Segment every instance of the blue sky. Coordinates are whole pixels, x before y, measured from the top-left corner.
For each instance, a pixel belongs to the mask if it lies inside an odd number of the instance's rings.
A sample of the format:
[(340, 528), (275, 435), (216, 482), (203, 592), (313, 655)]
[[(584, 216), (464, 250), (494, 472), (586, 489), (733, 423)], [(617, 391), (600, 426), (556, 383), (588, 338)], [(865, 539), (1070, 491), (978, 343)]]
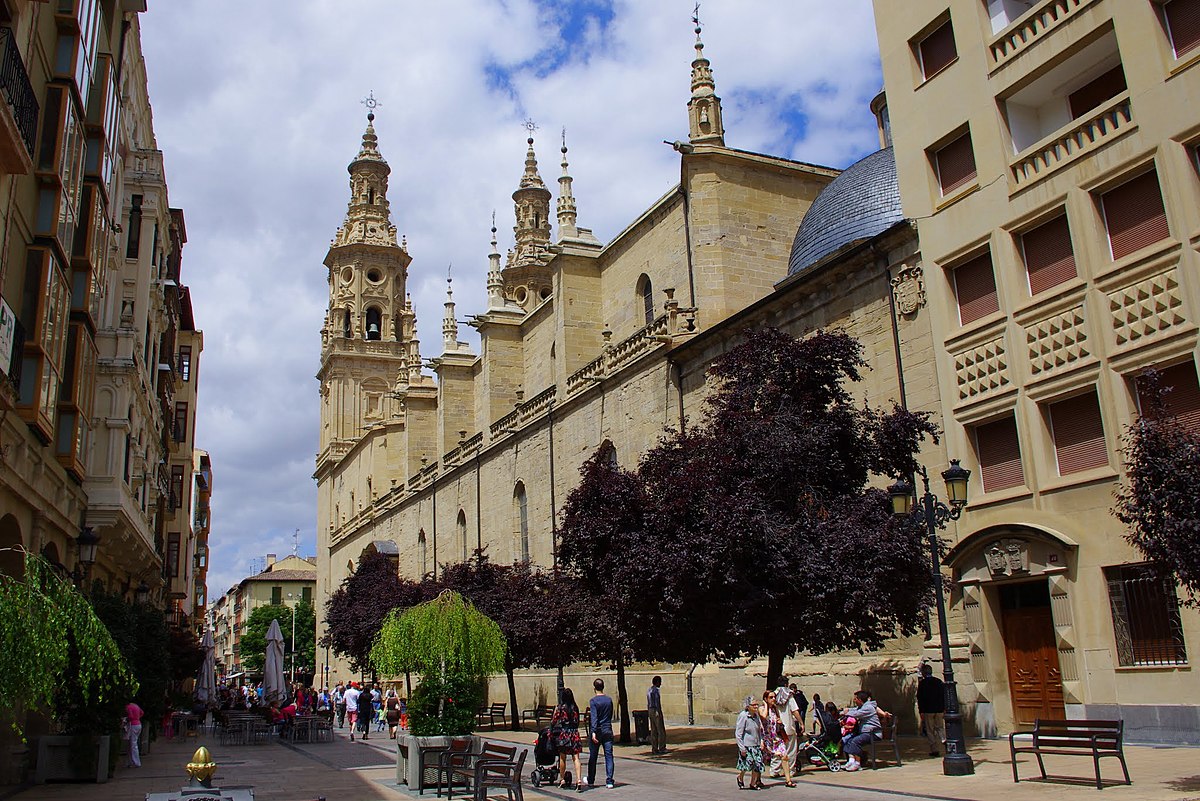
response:
[[(182, 265), (206, 347), (200, 359), (199, 445), (212, 453), (214, 480), (209, 592), (213, 598), (246, 575), (252, 560), (269, 552), (288, 554), (297, 527), (302, 556), (315, 552), (315, 485), (311, 478), (317, 442), (319, 331), (327, 303), (324, 256), (349, 200), (346, 166), (357, 152), (365, 121), (360, 101), (371, 90), (381, 102), (376, 123), (380, 149), (392, 168), (389, 196), (395, 225), (407, 236), (413, 261), (409, 280), (425, 357), (438, 353), (446, 264), (453, 263), (459, 319), (483, 310), (492, 210), (496, 210), (501, 250), (511, 245), (512, 195), (523, 169), (526, 117), (536, 120), (539, 169), (553, 190), (559, 171), (559, 134), (565, 126), (580, 223), (606, 242), (678, 181), (678, 156), (661, 141), (686, 138), (690, 64), (693, 57), (692, 2), (685, 0), (443, 0), (152, 0), (141, 22), (158, 146), (163, 150), (172, 206), (184, 208), (189, 236)], [(705, 46), (724, 105), (727, 145), (842, 168), (878, 146), (868, 103), (882, 85), (870, 0), (708, 0), (701, 6)]]

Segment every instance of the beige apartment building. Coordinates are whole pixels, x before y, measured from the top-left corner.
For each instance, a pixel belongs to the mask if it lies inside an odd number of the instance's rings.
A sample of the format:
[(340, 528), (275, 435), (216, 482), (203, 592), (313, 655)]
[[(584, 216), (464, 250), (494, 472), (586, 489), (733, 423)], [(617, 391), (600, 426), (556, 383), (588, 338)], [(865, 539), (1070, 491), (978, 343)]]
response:
[(1151, 366), (1166, 372), (1174, 410), (1197, 422), (1200, 411), (1196, 372), (1197, 323), (1200, 319), (1200, 181), (1197, 176), (1197, 144), (1200, 140), (1200, 3), (1195, 0), (875, 0), (875, 10), (904, 215), (917, 221), (948, 452), (972, 470), (972, 501), (952, 534), (953, 605), (961, 629), (956, 642), (960, 693), (981, 732), (1006, 732), (1045, 717), (1124, 718), (1130, 739), (1200, 743), (1199, 683), (1189, 663), (1200, 647), (1200, 614), (1179, 607), (1176, 589), (1146, 575), (1110, 509), (1122, 473), (1121, 434), (1139, 410), (1138, 373)]
[[(447, 293), (440, 353), (433, 358), (436, 380), (422, 372), (405, 285), (410, 270), (423, 270), (397, 234), (387, 203), (389, 169), (371, 116), (358, 156), (349, 164), (351, 200), (328, 253), (329, 305), (321, 334), (317, 582), (318, 610), (370, 549), (396, 554), (401, 574), (420, 578), (483, 547), (494, 561), (552, 564), (557, 550), (555, 521), (584, 461), (606, 442), (622, 464), (633, 465), (668, 427), (700, 414), (707, 365), (735, 342), (746, 327), (772, 325), (801, 336), (821, 327), (844, 327), (863, 342), (871, 368), (855, 392), (877, 406), (897, 401), (935, 413), (941, 408), (915, 228), (902, 215), (892, 150), (881, 133), (881, 149), (843, 172), (727, 146), (711, 65), (697, 40), (687, 112), (688, 139), (677, 143), (681, 179), (611, 241), (601, 244), (585, 226), (563, 143), (556, 203), (541, 174), (533, 140), (528, 141), (523, 171), (515, 164), (513, 247), (503, 255), (493, 226), (485, 298), (462, 300)], [(633, 693), (655, 673), (664, 674), (664, 707), (670, 719), (731, 724), (747, 691), (761, 691), (766, 663), (744, 659), (726, 666), (634, 666), (627, 672)], [(786, 664), (806, 689), (846, 699), (867, 676), (877, 693), (899, 707), (926, 643), (919, 638), (891, 643), (882, 653), (799, 656)], [(517, 679), (519, 703), (526, 706), (552, 698), (555, 674), (524, 670)], [(471, 316), (482, 341), (478, 355), (459, 340), (460, 305), (483, 310)], [(566, 678), (579, 692), (601, 669), (574, 665)], [(345, 663), (334, 658), (330, 681), (352, 678)], [(945, 464), (941, 451), (930, 449), (930, 464)], [(423, 254), (425, 264), (442, 264), (435, 254)], [(496, 700), (509, 698), (497, 684)]]

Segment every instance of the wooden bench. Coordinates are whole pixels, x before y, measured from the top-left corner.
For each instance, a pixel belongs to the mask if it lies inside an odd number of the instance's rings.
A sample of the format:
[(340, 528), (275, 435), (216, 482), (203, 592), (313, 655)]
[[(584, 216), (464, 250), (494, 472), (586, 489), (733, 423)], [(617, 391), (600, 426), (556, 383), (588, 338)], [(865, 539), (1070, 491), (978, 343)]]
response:
[(902, 761), (899, 746), (896, 736), (895, 718), (891, 713), (880, 711), (878, 715), (880, 720), (882, 735), (880, 739), (873, 738), (867, 746), (870, 756), (872, 769), (878, 768), (876, 749), (878, 745), (891, 744), (897, 766), (902, 766)]
[(1043, 756), (1050, 755), (1089, 756), (1093, 759), (1097, 789), (1103, 789), (1104, 785), (1101, 777), (1100, 759), (1104, 757), (1115, 757), (1120, 761), (1124, 775), (1124, 784), (1131, 785), (1131, 781), (1123, 752), (1123, 720), (1044, 720), (1039, 718), (1035, 722), (1030, 745), (1017, 745), (1017, 737), (1029, 737), (1031, 733), (1017, 732), (1010, 734), (1010, 745), (1014, 782), (1019, 782), (1016, 755), (1024, 753), (1032, 754), (1036, 757), (1043, 781), (1047, 779)]
[(552, 718), (555, 708), (553, 705), (540, 705), (534, 708), (522, 711), (521, 716), (521, 724), (528, 720), (532, 720), (537, 728), (540, 728), (541, 720)]
[(491, 726), (494, 728), (498, 717), (502, 723), (507, 723), (507, 703), (497, 702), (489, 706), (480, 707), (477, 713), (477, 721), (479, 725), (483, 725), (485, 719), (489, 721)]
[[(491, 783), (495, 777), (510, 774), (514, 766), (523, 765), (524, 759), (524, 751), (517, 762), (517, 747), (485, 742), (480, 753), (443, 753), (439, 762), (437, 793), (440, 797), (444, 780), (447, 791), (447, 798), (452, 798), (456, 784), (478, 797), (480, 789), (489, 786), (498, 786)], [(520, 782), (519, 766), (516, 778), (518, 786)]]

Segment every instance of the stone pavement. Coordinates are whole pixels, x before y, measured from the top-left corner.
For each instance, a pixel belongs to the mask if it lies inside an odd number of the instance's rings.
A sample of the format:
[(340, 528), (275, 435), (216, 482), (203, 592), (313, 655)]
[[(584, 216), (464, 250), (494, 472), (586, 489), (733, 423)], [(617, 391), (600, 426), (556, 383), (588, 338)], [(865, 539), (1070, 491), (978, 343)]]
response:
[[(10, 796), (17, 801), (141, 801), (147, 792), (176, 790), (187, 782), (184, 767), (197, 747), (207, 745), (219, 766), (214, 786), (254, 788), (256, 801), (313, 801), (322, 795), (329, 801), (393, 801), (420, 797), (395, 784), (395, 744), (384, 734), (373, 734), (367, 742), (350, 742), (344, 730), (338, 730), (334, 743), (300, 744), (273, 743), (255, 746), (221, 746), (213, 736), (155, 741), (140, 770), (120, 768), (108, 784), (54, 784), (29, 788)], [(943, 777), (940, 761), (923, 754), (923, 740), (901, 738), (904, 766), (834, 774), (821, 769), (805, 768), (794, 790), (768, 778), (767, 798), (798, 801), (879, 801), (885, 798), (935, 799), (939, 801), (1042, 801), (1096, 801), (1098, 791), (1088, 781), (1091, 759), (1076, 757), (1049, 762), (1050, 771), (1080, 778), (1081, 784), (1012, 783), (1006, 741), (973, 741), (969, 744), (976, 762), (976, 776)], [(657, 801), (759, 799), (737, 791), (731, 767), (735, 750), (729, 732), (720, 728), (674, 727), (668, 730), (669, 754), (654, 758), (645, 746), (617, 746), (616, 789), (594, 788), (582, 794), (596, 801), (642, 799)], [(1107, 787), (1099, 798), (1133, 801), (1200, 801), (1200, 749), (1129, 746), (1126, 751), (1134, 785)], [(581, 794), (544, 787), (536, 791), (526, 782), (524, 793), (527, 799), (579, 799)], [(481, 736), (531, 746), (534, 733), (481, 731)], [(1105, 759), (1104, 776), (1119, 776), (1119, 764)], [(1036, 764), (1022, 764), (1022, 775), (1036, 775)]]

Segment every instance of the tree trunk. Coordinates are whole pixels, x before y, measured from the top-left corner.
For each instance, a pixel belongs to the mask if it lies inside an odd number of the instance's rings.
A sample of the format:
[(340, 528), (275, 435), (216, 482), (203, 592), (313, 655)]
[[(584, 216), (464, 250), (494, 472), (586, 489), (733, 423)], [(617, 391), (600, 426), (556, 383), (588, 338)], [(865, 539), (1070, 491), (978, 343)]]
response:
[(505, 661), (505, 665), (509, 694), (509, 703), (511, 711), (510, 719), (510, 723), (512, 731), (521, 731), (520, 724), (520, 712), (517, 703), (517, 698), (515, 684), (515, 671), (511, 659), (506, 652)]
[(410, 672), (406, 671), (405, 674), (405, 680), (407, 695), (408, 698), (411, 698), (412, 694), (412, 687), (411, 676)]
[(766, 690), (774, 689), (783, 670), (783, 664), (786, 654), (783, 647), (772, 645), (768, 652), (768, 663), (766, 681)]
[(556, 698), (561, 702), (562, 695), (565, 685), (564, 669), (562, 665), (559, 665), (557, 669), (557, 694)]
[(630, 733), (630, 720), (627, 697), (623, 656), (623, 650), (619, 649), (615, 660), (617, 675), (618, 695), (620, 719), (620, 731), (619, 742), (623, 744), (629, 744), (632, 740)]

